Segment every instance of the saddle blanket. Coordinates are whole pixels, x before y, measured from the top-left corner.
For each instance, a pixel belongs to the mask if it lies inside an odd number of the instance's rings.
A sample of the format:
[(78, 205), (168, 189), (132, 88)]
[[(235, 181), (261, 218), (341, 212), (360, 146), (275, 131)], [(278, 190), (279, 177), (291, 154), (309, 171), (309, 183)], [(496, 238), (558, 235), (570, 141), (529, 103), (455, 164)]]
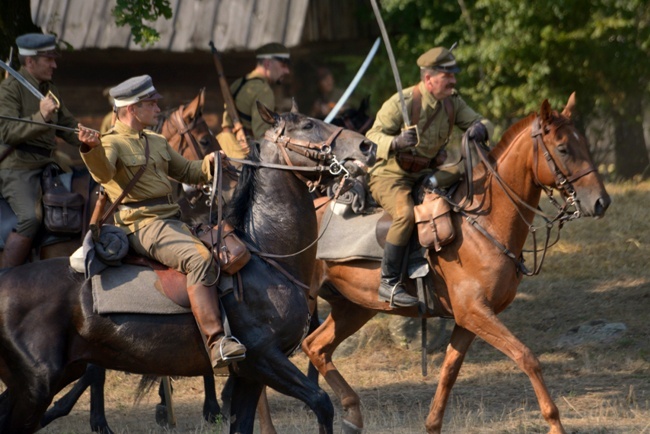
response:
[(156, 285), (160, 285), (157, 274), (149, 267), (130, 265), (121, 265), (117, 267), (108, 267), (100, 273), (92, 277), (92, 288), (94, 309), (97, 314), (122, 313), (163, 314), (180, 314), (191, 313), (190, 309), (177, 305), (156, 289)]
[(383, 249), (376, 239), (376, 226), (383, 213), (379, 212), (371, 214), (355, 214), (349, 206), (345, 207), (343, 213), (333, 212), (333, 207), (339, 207), (334, 203), (330, 203), (321, 221), (321, 226), (325, 227), (323, 235), (318, 241), (317, 250), (317, 258), (323, 260), (342, 262), (356, 259), (381, 260), (383, 256)]

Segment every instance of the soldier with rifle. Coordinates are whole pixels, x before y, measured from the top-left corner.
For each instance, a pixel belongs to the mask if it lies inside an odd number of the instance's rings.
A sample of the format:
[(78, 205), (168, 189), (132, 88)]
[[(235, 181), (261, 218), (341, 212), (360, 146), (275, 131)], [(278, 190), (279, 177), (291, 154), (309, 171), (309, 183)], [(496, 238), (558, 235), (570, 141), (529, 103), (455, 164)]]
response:
[[(288, 49), (280, 43), (269, 43), (257, 49), (256, 53), (257, 65), (251, 72), (235, 81), (230, 87), (230, 93), (234, 102), (236, 113), (247, 137), (254, 139), (262, 138), (269, 125), (263, 121), (256, 107), (256, 101), (259, 101), (269, 108), (276, 109), (275, 96), (270, 84), (280, 84), (285, 76), (290, 73), (290, 55)], [(228, 105), (223, 118), (222, 131), (236, 133), (233, 129), (235, 126)]]

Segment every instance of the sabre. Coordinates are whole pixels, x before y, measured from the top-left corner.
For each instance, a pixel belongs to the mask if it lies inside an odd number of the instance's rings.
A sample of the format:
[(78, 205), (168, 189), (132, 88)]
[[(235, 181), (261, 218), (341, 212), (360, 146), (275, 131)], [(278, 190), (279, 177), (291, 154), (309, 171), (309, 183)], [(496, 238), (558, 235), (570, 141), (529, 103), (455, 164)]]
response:
[(410, 121), (405, 100), (403, 95), (401, 82), (395, 59), (387, 32), (382, 18), (376, 0), (370, 0), (382, 35), (395, 81), (400, 102), (403, 117), (406, 128), (410, 127)]
[(363, 75), (367, 69), (370, 63), (377, 51), (379, 46), (380, 38), (378, 38), (375, 42), (363, 63), (355, 76), (344, 93), (331, 111), (323, 121), (330, 124), (341, 108), (345, 103)]
[[(40, 100), (42, 100), (46, 97), (19, 73), (6, 63), (0, 60), (0, 65), (5, 71), (11, 75), (31, 93), (35, 96)], [(60, 107), (60, 102), (56, 96), (49, 90), (47, 96), (52, 98), (56, 103), (57, 107)]]

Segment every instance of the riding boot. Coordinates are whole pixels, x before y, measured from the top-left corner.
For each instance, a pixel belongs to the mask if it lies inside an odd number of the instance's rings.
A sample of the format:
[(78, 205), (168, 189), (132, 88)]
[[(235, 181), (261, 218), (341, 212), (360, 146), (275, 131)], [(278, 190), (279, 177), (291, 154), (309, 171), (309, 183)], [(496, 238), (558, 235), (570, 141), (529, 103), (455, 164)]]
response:
[(210, 350), (210, 357), (213, 369), (223, 368), (233, 362), (245, 359), (246, 348), (238, 340), (231, 336), (226, 337), (224, 333), (218, 301), (218, 296), (215, 286), (208, 287), (200, 284), (196, 284), (187, 288), (192, 312), (202, 332), (207, 338), (207, 345)]
[(379, 289), (379, 297), (380, 301), (386, 301), (390, 302), (391, 306), (406, 307), (414, 306), (419, 302), (418, 298), (414, 297), (407, 293), (405, 288), (401, 281), (402, 265), (407, 246), (397, 246), (390, 243), (386, 242), (384, 250), (384, 254), (381, 265), (381, 279)]
[(5, 242), (4, 250), (0, 256), (0, 268), (8, 268), (21, 265), (25, 262), (31, 251), (32, 239), (22, 235), (14, 231), (12, 231), (8, 236)]

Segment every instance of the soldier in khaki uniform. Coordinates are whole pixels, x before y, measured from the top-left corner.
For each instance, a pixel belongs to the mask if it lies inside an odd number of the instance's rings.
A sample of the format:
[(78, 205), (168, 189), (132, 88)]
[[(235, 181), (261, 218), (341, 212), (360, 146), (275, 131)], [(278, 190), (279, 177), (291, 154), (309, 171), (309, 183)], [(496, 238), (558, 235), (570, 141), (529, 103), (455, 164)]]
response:
[(489, 134), (488, 129), (493, 130), (493, 125), (469, 107), (454, 88), (456, 82), (455, 75), (459, 70), (453, 54), (443, 47), (435, 47), (418, 57), (417, 63), (421, 71), (421, 80), (418, 84), (403, 91), (408, 112), (417, 128), (403, 129), (405, 125), (398, 93), (394, 95), (383, 104), (371, 129), (365, 135), (378, 145), (376, 165), (371, 168), (369, 186), (372, 196), (393, 218), (387, 237), (381, 268), (381, 279), (379, 294), (381, 300), (392, 300), (396, 306), (413, 306), (419, 301), (408, 293), (400, 281), (402, 261), (414, 227), (414, 204), (411, 194), (414, 183), (423, 176), (431, 175), (431, 184), (445, 186), (457, 180), (458, 174), (434, 170), (444, 161), (444, 149), (454, 125), (470, 134), (470, 138), (487, 142)]
[[(280, 43), (269, 43), (256, 50), (257, 63), (255, 69), (245, 76), (236, 80), (231, 86), (230, 90), (241, 122), (246, 132), (247, 137), (254, 139), (261, 139), (269, 126), (262, 119), (257, 109), (256, 101), (259, 101), (271, 109), (276, 110), (275, 96), (270, 84), (280, 84), (285, 76), (290, 73), (290, 55), (288, 49)], [(224, 111), (222, 130), (232, 129), (233, 124), (228, 112)]]
[[(244, 358), (246, 349), (241, 343), (231, 336), (225, 336), (220, 313), (216, 288), (216, 272), (210, 251), (192, 234), (188, 225), (179, 220), (181, 207), (171, 199), (172, 188), (169, 178), (189, 184), (200, 184), (211, 180), (215, 156), (211, 153), (202, 160), (192, 161), (186, 159), (174, 150), (163, 136), (144, 129), (157, 125), (160, 109), (156, 102), (161, 97), (155, 89), (149, 75), (132, 78), (111, 89), (110, 94), (114, 99), (117, 120), (113, 128), (99, 138), (97, 134), (85, 129), (80, 129), (79, 138), (84, 144), (81, 148), (82, 158), (95, 180), (103, 185), (110, 200), (115, 200), (143, 165), (145, 171), (131, 190), (127, 192), (115, 216), (116, 225), (126, 232), (131, 248), (139, 254), (150, 257), (187, 275), (188, 293), (192, 311), (202, 332), (206, 336), (213, 368), (217, 369)], [(145, 155), (149, 146), (149, 160)]]
[[(33, 240), (40, 229), (43, 217), (42, 204), (41, 176), (45, 166), (55, 161), (56, 135), (72, 145), (80, 146), (75, 133), (58, 131), (44, 126), (2, 120), (0, 124), (0, 153), (4, 153), (10, 146), (15, 148), (0, 164), (0, 196), (5, 198), (17, 217), (17, 225), (7, 238), (4, 250), (0, 256), (0, 269), (23, 264), (30, 253)], [(21, 118), (73, 128), (77, 126), (77, 122), (67, 108), (62, 104), (59, 92), (52, 82), (52, 77), (57, 65), (56, 60), (58, 56), (55, 37), (51, 35), (37, 34), (25, 34), (16, 39), (21, 67), (18, 72), (46, 97), (40, 100), (11, 75), (0, 84), (0, 115)]]

